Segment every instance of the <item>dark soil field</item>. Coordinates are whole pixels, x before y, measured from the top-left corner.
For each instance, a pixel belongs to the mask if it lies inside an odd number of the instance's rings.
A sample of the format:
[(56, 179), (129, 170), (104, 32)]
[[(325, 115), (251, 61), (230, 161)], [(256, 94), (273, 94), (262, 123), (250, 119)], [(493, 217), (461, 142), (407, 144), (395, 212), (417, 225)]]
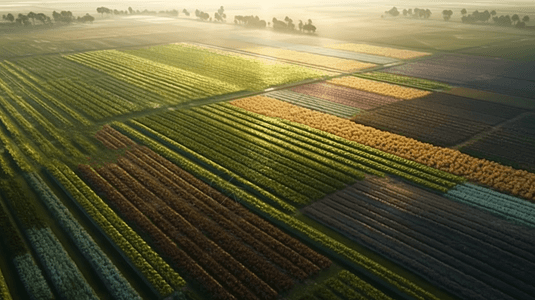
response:
[(443, 54), (420, 60), (420, 61), (399, 66), (392, 67), (385, 70), (387, 72), (436, 80), (458, 86), (466, 87), (485, 90), (508, 95), (530, 98), (535, 98), (535, 62), (520, 62), (499, 58), (479, 57), (466, 55), (450, 54)]

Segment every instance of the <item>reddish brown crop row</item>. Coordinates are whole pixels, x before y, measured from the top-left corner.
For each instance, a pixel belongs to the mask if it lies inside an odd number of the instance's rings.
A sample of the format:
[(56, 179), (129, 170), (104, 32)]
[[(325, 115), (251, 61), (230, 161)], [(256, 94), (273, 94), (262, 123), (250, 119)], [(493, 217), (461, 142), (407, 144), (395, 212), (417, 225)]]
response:
[[(123, 157), (119, 158), (117, 164), (109, 164), (94, 171), (87, 166), (79, 167), (81, 171), (97, 190), (107, 196), (128, 220), (136, 224), (141, 232), (146, 233), (162, 252), (174, 261), (183, 259), (176, 265), (204, 286), (210, 294), (219, 299), (275, 299), (278, 293), (290, 289), (294, 284), (294, 279), (303, 280), (309, 276), (330, 265), (330, 261), (246, 210), (235, 202), (230, 200), (147, 148), (136, 146)], [(98, 134), (99, 140), (105, 140), (108, 148), (117, 149), (136, 144), (107, 125)]]

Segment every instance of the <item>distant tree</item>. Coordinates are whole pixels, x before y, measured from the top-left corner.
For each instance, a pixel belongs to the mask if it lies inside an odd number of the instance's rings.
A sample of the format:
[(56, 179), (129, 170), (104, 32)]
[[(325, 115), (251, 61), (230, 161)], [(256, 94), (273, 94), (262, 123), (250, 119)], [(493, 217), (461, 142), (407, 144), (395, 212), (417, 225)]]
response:
[(134, 12), (132, 8), (133, 7), (128, 7), (128, 10), (130, 14), (133, 14)]
[(299, 20), (298, 26), (299, 30), (299, 31), (303, 31), (303, 25), (304, 25), (302, 21), (303, 20)]
[(450, 20), (452, 15), (453, 15), (453, 11), (451, 10), (443, 10), (442, 13), (443, 17), (445, 21), (449, 21)]
[(464, 17), (467, 13), (467, 11), (464, 7), (461, 11), (461, 13)]
[(56, 21), (56, 23), (60, 21), (61, 17), (61, 14), (55, 11), (53, 11), (52, 16), (54, 20), (55, 23)]
[(407, 13), (410, 17), (411, 15), (412, 17), (413, 11), (412, 9), (408, 9)]
[(396, 7), (391, 8), (389, 11), (385, 11), (385, 13), (395, 17), (399, 15), (400, 14)]
[(45, 24), (46, 22), (47, 17), (46, 15), (42, 13), (38, 13), (35, 18), (39, 21), (43, 23), (41, 24)]
[(530, 21), (530, 17), (526, 15), (526, 16), (523, 17), (522, 20), (524, 23), (528, 23)]
[(491, 19), (491, 15), (489, 11), (487, 10), (484, 11), (484, 12), (480, 14), (480, 21), (487, 22)]
[(516, 23), (515, 27), (518, 28), (525, 28), (526, 25), (525, 22), (520, 21)]
[(314, 25), (310, 24), (306, 24), (303, 26), (303, 30), (307, 32), (314, 32), (316, 31), (316, 27)]
[(413, 17), (416, 18), (420, 17), (420, 10), (419, 8), (415, 8), (414, 11)]
[(407, 9), (403, 9), (402, 13), (404, 15), (402, 16), (407, 16), (408, 12)]
[(81, 22), (85, 23), (87, 22), (92, 23), (94, 21), (94, 17), (93, 17), (87, 13), (86, 15), (81, 18), (80, 17)]
[(29, 19), (33, 19), (32, 20), (33, 25), (35, 25), (35, 20), (36, 14), (33, 12), (31, 12), (27, 14), (27, 16)]
[(426, 10), (424, 9), (419, 9), (418, 12), (418, 17), (420, 18), (424, 18), (426, 15)]
[(427, 19), (431, 16), (432, 12), (428, 9), (426, 9), (424, 13), (424, 17)]
[(187, 16), (190, 16), (190, 13), (185, 9), (184, 8), (182, 12)]
[(6, 17), (7, 20), (13, 23), (15, 19), (15, 17), (10, 13), (8, 13), (8, 15)]
[(504, 26), (511, 26), (512, 24), (512, 20), (510, 16), (508, 15), (504, 16), (504, 15), (499, 16), (501, 17), (494, 17), (493, 20), (497, 25)]
[(490, 15), (493, 17), (497, 15), (495, 14), (497, 14), (495, 10), (492, 10), (490, 13)]
[(518, 14), (514, 14), (511, 18), (511, 19), (513, 23), (513, 25), (520, 21), (520, 16), (519, 18)]

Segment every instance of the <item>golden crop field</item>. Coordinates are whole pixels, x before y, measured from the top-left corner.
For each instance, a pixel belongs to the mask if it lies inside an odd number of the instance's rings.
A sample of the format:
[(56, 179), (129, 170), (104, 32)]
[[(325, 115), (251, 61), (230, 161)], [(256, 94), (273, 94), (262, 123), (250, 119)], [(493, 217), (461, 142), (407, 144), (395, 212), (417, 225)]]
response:
[(338, 85), (352, 88), (365, 91), (379, 94), (389, 96), (400, 99), (408, 100), (422, 97), (431, 94), (431, 92), (416, 89), (407, 87), (400, 86), (392, 84), (365, 79), (352, 76), (346, 76), (348, 77), (335, 78), (327, 81), (330, 83)]

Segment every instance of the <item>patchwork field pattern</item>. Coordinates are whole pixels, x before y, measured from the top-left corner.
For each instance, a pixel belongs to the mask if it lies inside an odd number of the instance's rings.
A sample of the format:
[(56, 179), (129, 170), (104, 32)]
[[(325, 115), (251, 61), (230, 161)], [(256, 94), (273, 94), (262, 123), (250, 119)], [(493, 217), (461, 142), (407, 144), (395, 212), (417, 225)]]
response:
[[(210, 196), (214, 192), (205, 188), (201, 190), (187, 181), (192, 179), (190, 174), (180, 176), (183, 172), (171, 163), (147, 148), (138, 147), (128, 151), (125, 157), (119, 158), (117, 164), (108, 164), (95, 170), (86, 165), (79, 168), (83, 175), (97, 191), (101, 191), (102, 195), (131, 222), (150, 236), (153, 242), (168, 256), (172, 256), (174, 264), (185, 270), (185, 274), (199, 282), (214, 299), (275, 299), (279, 292), (284, 292), (292, 288), (295, 279), (303, 280), (329, 265), (330, 261), (295, 240), (289, 245), (283, 245), (269, 235), (250, 224), (259, 222), (244, 219), (237, 214), (244, 208), (226, 207)], [(116, 147), (126, 146), (118, 139), (125, 139), (117, 132), (108, 127), (109, 137), (106, 141)], [(266, 246), (268, 242), (278, 244), (277, 250)], [(278, 240), (293, 239), (288, 236), (279, 236)], [(208, 253), (205, 249), (211, 249)]]
[(476, 89), (491, 91), (503, 94), (528, 98), (534, 98), (535, 92), (535, 86), (532, 79), (535, 78), (535, 65), (531, 62), (519, 62), (496, 58), (491, 58), (454, 54), (440, 54), (427, 59), (385, 69), (386, 72), (440, 81), (454, 85)]
[(115, 50), (106, 50), (102, 51), (89, 52), (65, 56), (65, 58), (74, 61), (101, 71), (111, 76), (135, 85), (141, 87), (153, 89), (167, 100), (171, 104), (181, 103), (197, 99), (241, 91), (244, 89), (235, 85), (167, 65), (142, 58)]
[[(201, 191), (211, 186), (232, 196), (246, 206), (249, 210), (242, 210), (241, 216), (251, 216), (250, 210), (258, 214), (263, 218), (258, 220), (266, 219), (280, 227), (281, 226), (301, 239), (318, 247), (342, 260), (346, 264), (377, 278), (382, 282), (387, 282), (386, 288), (394, 292), (417, 298), (438, 299), (434, 294), (420, 287), (411, 281), (388, 269), (371, 259), (315, 228), (299, 220), (295, 217), (279, 210), (250, 194), (243, 189), (219, 174), (220, 170), (215, 173), (198, 165), (192, 161), (166, 147), (129, 126), (119, 123), (112, 123), (113, 127), (134, 139), (148, 146), (168, 159), (178, 166), (189, 172), (197, 178), (201, 178), (204, 182), (195, 179), (188, 182), (196, 182), (195, 186)], [(213, 193), (210, 195), (226, 206), (237, 206), (236, 202), (217, 193)], [(281, 231), (276, 228), (272, 228), (265, 232), (273, 236), (280, 236)], [(265, 221), (260, 221), (253, 224), (261, 230), (265, 228)], [(165, 166), (172, 170), (177, 168), (172, 165)], [(280, 240), (287, 245), (292, 240)], [(249, 222), (256, 219), (246, 218)]]
[(236, 53), (198, 45), (181, 43), (126, 51), (125, 53), (149, 60), (158, 63), (168, 65), (200, 75), (208, 77), (241, 87), (242, 89), (254, 91), (264, 89), (273, 86), (290, 83), (307, 79), (316, 78), (327, 75), (332, 75), (332, 73), (290, 64)]
[(435, 194), (421, 190), (397, 180), (373, 178), (369, 177), (343, 190), (337, 192), (303, 209), (304, 213), (329, 226), (358, 242), (414, 271), (433, 283), (464, 299), (534, 299), (535, 288), (528, 279), (535, 276), (533, 266), (535, 259), (533, 253), (535, 242), (533, 236), (534, 230), (511, 224), (480, 210), (447, 200)]
[(336, 136), (342, 140), (346, 139), (364, 145), (452, 174), (465, 177), (470, 181), (480, 184), (533, 201), (533, 185), (535, 174), (505, 166), (498, 163), (473, 157), (453, 149), (440, 147), (366, 126), (345, 119), (300, 107), (274, 99), (264, 98), (260, 101), (254, 98), (244, 98), (232, 102), (232, 104), (252, 112), (309, 126), (319, 131), (324, 131)]
[(323, 83), (318, 83), (303, 85), (291, 88), (291, 91), (310, 96), (319, 98), (336, 103), (353, 107), (358, 109), (367, 110), (399, 101), (401, 100), (369, 92), (357, 90), (352, 88), (321, 82)]
[[(444, 300), (458, 299), (535, 299), (535, 287), (529, 279), (535, 277), (535, 205), (535, 174), (438, 146), (454, 144), (481, 151), (478, 155), (500, 161), (513, 161), (523, 168), (533, 167), (535, 120), (528, 104), (521, 108), (441, 93), (450, 87), (440, 82), (376, 71), (349, 75), (340, 73), (427, 55), (403, 50), (360, 46), (360, 51), (331, 49), (252, 37), (248, 42), (213, 45), (184, 43), (144, 47), (163, 43), (159, 38), (171, 39), (170, 33), (153, 34), (144, 43), (119, 36), (116, 43), (129, 43), (131, 50), (91, 51), (109, 45), (105, 42), (79, 52), (72, 51), (92, 42), (74, 40), (69, 55), (20, 56), (0, 63), (0, 300), (107, 299), (188, 299), (252, 300), (409, 299)], [(508, 69), (508, 62), (497, 60), (480, 70), (509, 79), (531, 81), (529, 64)], [(458, 56), (438, 55), (437, 61), (455, 66)], [(225, 27), (196, 21), (192, 28)], [(473, 143), (457, 144), (473, 136), (480, 138)], [(249, 44), (239, 51), (224, 47)], [(498, 148), (497, 138), (512, 151)], [(371, 127), (347, 119), (354, 116)], [(311, 36), (296, 36), (299, 42)], [(435, 58), (421, 58), (422, 63)]]

